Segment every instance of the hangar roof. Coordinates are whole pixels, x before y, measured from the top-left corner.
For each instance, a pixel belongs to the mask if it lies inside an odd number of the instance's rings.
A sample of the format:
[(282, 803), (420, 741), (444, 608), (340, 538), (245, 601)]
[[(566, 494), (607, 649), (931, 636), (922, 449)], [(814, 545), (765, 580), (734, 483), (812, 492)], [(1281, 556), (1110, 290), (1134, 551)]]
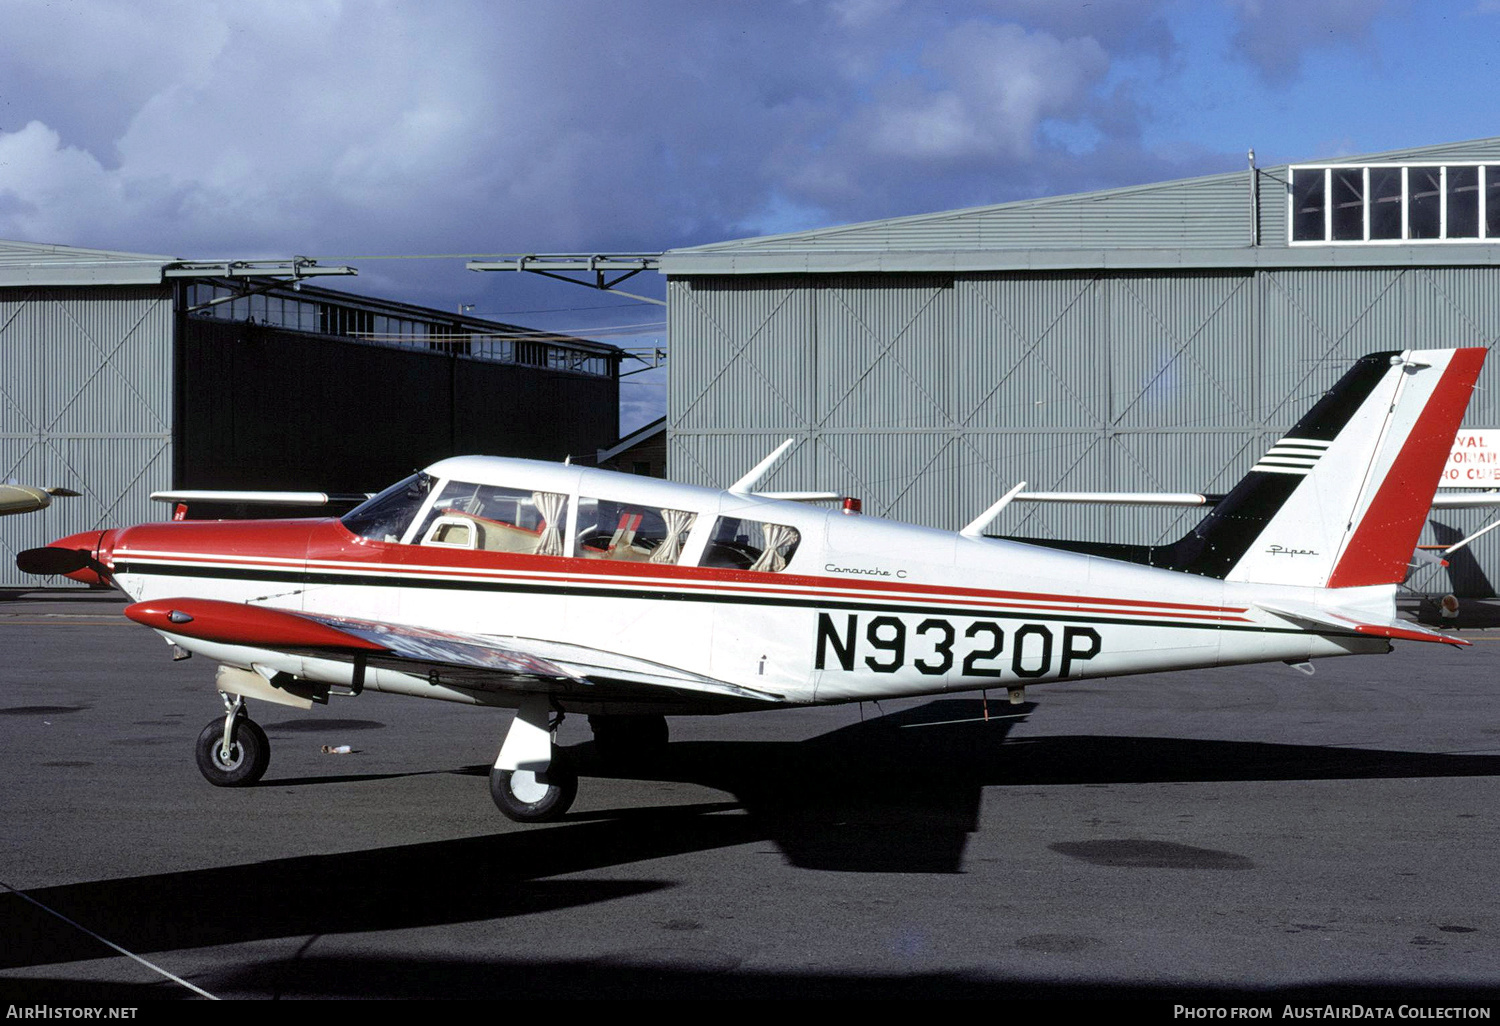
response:
[(0, 286), (28, 285), (147, 284), (159, 284), (162, 280), (162, 270), (165, 265), (177, 261), (174, 257), (0, 240)]
[(172, 256), (113, 251), (15, 241), (0, 240), (0, 286), (144, 285), (159, 284), (170, 278), (223, 276), (234, 277), (285, 277), (300, 278), (331, 274), (356, 274), (355, 268), (317, 265), (315, 261), (300, 257), (283, 260), (185, 260)]
[(1289, 241), (1289, 173), (1295, 168), (1385, 164), (1500, 164), (1500, 136), (1484, 139), (1259, 168), (1201, 177), (902, 217), (676, 249), (663, 253), (658, 269), (669, 275), (888, 271), (935, 272), (1018, 270), (1188, 268), (1276, 266), (1463, 265), (1500, 264), (1500, 238), (1464, 239), (1462, 245), (1432, 245), (1432, 241), (1318, 245)]

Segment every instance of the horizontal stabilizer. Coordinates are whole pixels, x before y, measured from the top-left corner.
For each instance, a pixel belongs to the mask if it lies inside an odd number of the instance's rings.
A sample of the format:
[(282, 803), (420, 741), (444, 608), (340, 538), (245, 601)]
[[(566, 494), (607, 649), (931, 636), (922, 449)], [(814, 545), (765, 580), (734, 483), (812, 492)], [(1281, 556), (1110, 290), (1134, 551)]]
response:
[(1363, 635), (1401, 640), (1442, 643), (1458, 646), (1468, 646), (1471, 642), (1398, 618), (1383, 620), (1351, 611), (1351, 616), (1305, 603), (1290, 601), (1281, 601), (1273, 603), (1256, 603), (1262, 610), (1292, 621), (1305, 628), (1326, 629), (1331, 633), (1346, 634), (1351, 631)]

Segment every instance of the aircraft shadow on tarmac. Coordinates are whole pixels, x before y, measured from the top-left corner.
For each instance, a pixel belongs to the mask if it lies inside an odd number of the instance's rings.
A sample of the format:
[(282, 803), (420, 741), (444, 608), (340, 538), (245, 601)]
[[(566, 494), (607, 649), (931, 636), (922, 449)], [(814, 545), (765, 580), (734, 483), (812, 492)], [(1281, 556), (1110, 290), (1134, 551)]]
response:
[[(1001, 743), (1013, 719), (978, 720), (978, 701), (943, 700), (800, 742), (675, 743), (659, 761), (612, 775), (642, 779), (689, 781), (730, 792), (736, 801), (567, 817), (557, 824), (474, 837), (50, 887), (29, 892), (36, 900), (134, 952), (151, 952), (317, 934), (389, 930), (492, 919), (603, 902), (674, 886), (674, 880), (585, 880), (551, 879), (680, 854), (772, 841), (796, 867), (849, 871), (960, 873), (966, 836), (975, 830), (984, 787), (1131, 783), (1488, 776), (1500, 775), (1500, 756), (1449, 755), (1262, 743), (1098, 736), (1048, 737)], [(113, 952), (13, 893), (0, 896), (0, 970), (110, 956)], [(1181, 852), (1124, 851), (1121, 857), (1216, 868), (1248, 868), (1221, 860), (1212, 851), (1177, 846)], [(605, 776), (589, 743), (569, 748), (584, 775)]]
[[(960, 872), (967, 835), (976, 829), (982, 792), (985, 787), (1014, 786), (1475, 776), (1500, 775), (1500, 756), (1452, 755), (1268, 743), (1082, 735), (1004, 739), (1020, 716), (984, 720), (979, 701), (948, 699), (862, 722), (803, 742), (674, 742), (658, 762), (612, 769), (601, 764), (588, 744), (572, 748), (582, 774), (690, 782), (730, 792), (795, 866), (812, 869), (891, 872)], [(1035, 706), (1028, 704), (1014, 707), (1024, 716)]]

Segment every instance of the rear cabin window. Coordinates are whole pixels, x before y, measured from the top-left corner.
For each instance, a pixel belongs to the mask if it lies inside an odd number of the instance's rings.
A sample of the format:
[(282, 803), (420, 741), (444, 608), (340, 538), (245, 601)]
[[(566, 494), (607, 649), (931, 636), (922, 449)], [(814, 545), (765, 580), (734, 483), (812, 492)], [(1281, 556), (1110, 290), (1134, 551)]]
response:
[(391, 486), (347, 513), (340, 521), (352, 533), (374, 541), (399, 542), (430, 494), (435, 479), (425, 473), (418, 473)]
[(569, 497), (561, 493), (537, 492), (450, 480), (435, 501), (413, 541), (425, 545), (523, 554), (562, 555)]
[(718, 567), (769, 572), (778, 572), (786, 568), (800, 542), (800, 533), (794, 528), (789, 526), (735, 518), (720, 517), (716, 522), (713, 534), (699, 565), (707, 567)]
[(696, 520), (696, 514), (686, 511), (631, 504), (596, 498), (580, 497), (576, 549), (575, 555), (586, 558), (674, 565), (679, 561), (686, 539)]

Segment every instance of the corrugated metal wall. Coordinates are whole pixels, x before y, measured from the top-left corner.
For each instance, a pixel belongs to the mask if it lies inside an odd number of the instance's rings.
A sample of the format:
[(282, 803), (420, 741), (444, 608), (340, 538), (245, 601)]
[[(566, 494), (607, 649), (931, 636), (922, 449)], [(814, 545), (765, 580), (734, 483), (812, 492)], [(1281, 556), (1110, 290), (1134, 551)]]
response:
[(149, 491), (171, 486), (172, 338), (173, 311), (170, 290), (162, 287), (0, 289), (0, 480), (42, 486), (66, 486), (83, 493), (81, 498), (59, 498), (45, 511), (0, 518), (0, 586), (33, 586), (37, 581), (15, 570), (14, 553), (74, 532), (162, 518), (163, 508), (148, 501)]
[[(787, 436), (804, 440), (764, 487), (836, 490), (863, 498), (868, 513), (952, 529), (963, 525), (1018, 480), (1035, 490), (1226, 491), (1359, 355), (1384, 349), (1490, 344), (1500, 338), (1500, 268), (1335, 268), (1138, 275), (1122, 274), (744, 276), (670, 280), (668, 294), (673, 361), (668, 403), (669, 477), (693, 483), (726, 486)], [(1197, 511), (1012, 506), (990, 527), (996, 533), (1123, 542), (1161, 542), (1181, 536), (1201, 514)], [(1489, 535), (1476, 546), (1476, 565), (1459, 567), (1459, 587), (1474, 594), (1500, 586), (1500, 537)], [(1489, 366), (1465, 424), (1500, 428), (1500, 376), (1500, 367)], [(1443, 513), (1439, 529), (1450, 542), (1483, 524), (1486, 513)], [(1430, 590), (1447, 591), (1450, 582), (1434, 576)]]

